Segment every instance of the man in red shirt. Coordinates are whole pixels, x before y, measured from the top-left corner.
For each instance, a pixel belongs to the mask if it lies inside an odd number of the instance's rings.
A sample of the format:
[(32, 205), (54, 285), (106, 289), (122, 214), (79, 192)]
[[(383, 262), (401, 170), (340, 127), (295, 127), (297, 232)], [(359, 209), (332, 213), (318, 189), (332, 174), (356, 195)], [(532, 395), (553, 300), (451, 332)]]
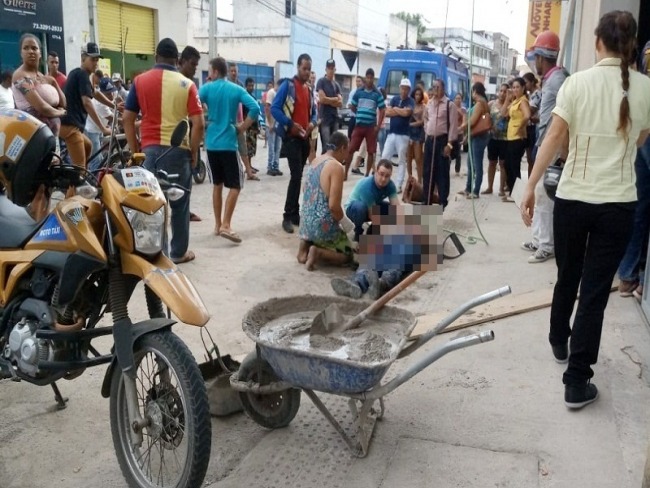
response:
[(298, 59), (297, 66), (297, 74), (293, 79), (284, 81), (278, 90), (271, 107), (271, 113), (275, 121), (275, 128), (278, 135), (282, 138), (289, 165), (291, 175), (286, 198), (282, 226), (286, 233), (293, 233), (293, 227), (300, 224), (299, 203), (302, 175), (310, 150), (310, 136), (316, 126), (317, 114), (312, 93), (307, 83), (310, 79), (312, 59), (308, 54), (301, 54)]
[[(136, 77), (126, 100), (123, 118), (124, 129), (129, 146), (134, 153), (142, 151), (147, 155), (143, 166), (155, 174), (161, 169), (171, 174), (178, 174), (177, 183), (186, 188), (191, 188), (192, 176), (191, 170), (195, 165), (204, 132), (204, 122), (202, 106), (199, 100), (196, 85), (190, 80), (177, 71), (178, 50), (174, 40), (167, 38), (160, 41), (156, 49), (156, 63), (152, 69)], [(190, 193), (186, 194), (178, 200), (170, 202), (172, 235), (169, 256), (176, 263), (184, 263), (192, 260), (196, 257), (192, 251), (188, 251), (190, 214), (189, 205)], [(185, 140), (182, 146), (171, 148), (171, 136), (177, 125), (188, 117), (192, 125), (190, 145)], [(138, 113), (143, 114), (140, 128), (141, 144), (136, 140), (135, 121)]]
[(59, 71), (59, 58), (58, 53), (54, 51), (50, 51), (47, 56), (48, 74), (54, 78), (61, 89), (63, 90), (67, 79), (66, 75)]

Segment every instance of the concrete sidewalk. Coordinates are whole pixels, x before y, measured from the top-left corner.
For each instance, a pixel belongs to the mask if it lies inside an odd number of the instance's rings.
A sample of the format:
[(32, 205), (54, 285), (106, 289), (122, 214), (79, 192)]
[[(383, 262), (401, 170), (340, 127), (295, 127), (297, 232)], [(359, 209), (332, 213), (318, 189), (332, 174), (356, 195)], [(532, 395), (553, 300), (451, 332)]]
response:
[[(541, 310), (436, 338), (427, 349), (458, 335), (492, 328), (496, 340), (448, 355), (387, 396), (385, 418), (377, 426), (368, 457), (357, 460), (304, 394), (297, 416), (288, 428), (269, 432), (242, 414), (213, 419), (213, 444), (205, 485), (227, 488), (316, 487), (390, 488), (395, 487), (485, 487), (639, 488), (648, 440), (650, 334), (634, 299), (612, 294), (606, 314), (601, 353), (594, 380), (600, 390), (600, 400), (579, 412), (568, 412), (563, 402), (562, 367), (554, 362), (547, 341), (549, 309)], [(260, 170), (260, 182), (245, 182), (232, 225), (244, 240), (240, 246), (214, 235), (210, 183), (192, 187), (191, 207), (204, 221), (191, 224), (190, 246), (198, 258), (182, 268), (196, 286), (212, 317), (207, 326), (224, 354), (242, 355), (254, 350), (254, 344), (242, 333), (241, 318), (253, 305), (273, 297), (306, 294), (332, 295), (330, 278), (351, 273), (349, 269), (323, 268), (311, 273), (296, 262), (298, 236), (281, 231), (282, 212), (289, 176), (286, 160), (281, 160), (282, 177), (270, 177), (265, 174), (266, 153), (261, 142), (254, 163)], [(0, 382), (0, 484), (1, 488), (73, 488), (124, 486), (111, 438), (108, 401), (99, 395), (106, 368), (91, 368), (77, 380), (59, 383), (63, 395), (71, 398), (65, 411), (55, 409), (51, 390), (22, 383)], [(513, 204), (505, 204), (496, 195), (475, 200), (477, 218), (489, 243), (466, 244), (467, 253), (458, 260), (446, 262), (437, 272), (428, 274), (403, 293), (395, 303), (420, 315), (452, 308), (477, 295), (510, 284), (515, 294), (553, 287), (556, 270), (554, 261), (531, 265), (518, 245), (530, 236)], [(446, 228), (477, 237), (471, 200), (453, 199), (444, 218)], [(198, 328), (179, 325), (174, 327), (200, 363), (205, 356)], [(323, 400), (349, 431), (352, 424), (344, 399), (323, 394)], [(134, 320), (148, 316), (140, 293), (129, 305)], [(390, 368), (388, 378), (396, 374), (409, 362), (408, 358)], [(452, 192), (462, 189), (465, 179), (452, 176)], [(346, 197), (359, 177), (352, 175), (345, 188)], [(110, 337), (96, 345), (102, 352), (111, 347)], [(34, 449), (38, 449), (38, 468), (34, 464)]]
[[(650, 424), (648, 416), (650, 333), (636, 301), (613, 293), (607, 308), (601, 350), (594, 380), (600, 390), (600, 400), (579, 412), (568, 411), (563, 402), (562, 366), (554, 362), (547, 340), (549, 308), (439, 337), (435, 344), (476, 331), (493, 329), (497, 338), (492, 342), (449, 354), (387, 397), (385, 419), (377, 424), (369, 455), (364, 459), (354, 458), (338, 435), (303, 393), (301, 410), (288, 428), (263, 433), (232, 471), (212, 487), (304, 487), (474, 487), (640, 487)], [(456, 261), (451, 261), (404, 293), (395, 303), (419, 314), (455, 306), (472, 297), (509, 283), (515, 294), (553, 286), (556, 269), (554, 261), (532, 265), (518, 245), (530, 236), (520, 219), (517, 207), (493, 195), (474, 201), (479, 224), (489, 243), (466, 244), (467, 254)], [(467, 235), (477, 236), (471, 201), (456, 197), (445, 214), (445, 227)], [(353, 429), (345, 398), (322, 394), (323, 400), (350, 433)], [(408, 358), (395, 364), (388, 373), (389, 377), (397, 373), (409, 362)], [(462, 189), (465, 179), (452, 176), (452, 192)], [(227, 419), (217, 421), (226, 431), (232, 422)], [(251, 420), (238, 418), (235, 423), (251, 424)], [(321, 293), (332, 294), (326, 287)]]

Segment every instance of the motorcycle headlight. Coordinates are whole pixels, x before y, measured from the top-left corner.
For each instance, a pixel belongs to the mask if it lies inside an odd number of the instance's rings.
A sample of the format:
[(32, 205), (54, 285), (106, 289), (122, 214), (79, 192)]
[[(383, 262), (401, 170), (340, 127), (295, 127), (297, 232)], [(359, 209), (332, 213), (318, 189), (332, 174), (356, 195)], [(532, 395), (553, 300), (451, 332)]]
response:
[(124, 212), (131, 225), (133, 233), (135, 249), (138, 252), (148, 255), (154, 255), (160, 252), (162, 248), (165, 224), (165, 206), (163, 206), (157, 211), (152, 214), (148, 214), (128, 207), (122, 206)]

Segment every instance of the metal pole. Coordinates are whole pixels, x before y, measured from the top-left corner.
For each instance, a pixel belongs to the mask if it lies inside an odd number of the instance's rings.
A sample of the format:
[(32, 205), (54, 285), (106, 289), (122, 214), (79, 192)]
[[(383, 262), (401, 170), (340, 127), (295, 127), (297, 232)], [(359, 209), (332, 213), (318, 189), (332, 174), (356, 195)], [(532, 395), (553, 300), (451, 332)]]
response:
[(448, 20), (449, 4), (449, 0), (447, 0), (444, 29), (443, 40), (443, 41), (442, 45), (444, 50), (444, 47), (446, 43), (447, 24)]
[(217, 56), (216, 38), (217, 32), (217, 11), (216, 0), (209, 0), (209, 56), (211, 60)]

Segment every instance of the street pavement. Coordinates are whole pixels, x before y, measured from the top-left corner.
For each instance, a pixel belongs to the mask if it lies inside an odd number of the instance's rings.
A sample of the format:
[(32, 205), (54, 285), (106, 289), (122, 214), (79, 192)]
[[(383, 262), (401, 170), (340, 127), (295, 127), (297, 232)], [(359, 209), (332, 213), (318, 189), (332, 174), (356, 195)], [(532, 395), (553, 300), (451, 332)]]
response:
[[(600, 355), (593, 382), (601, 389), (599, 401), (575, 413), (564, 406), (561, 378), (564, 368), (554, 361), (547, 341), (549, 309), (543, 309), (439, 337), (427, 349), (457, 336), (493, 329), (495, 341), (451, 353), (387, 396), (385, 418), (378, 422), (368, 456), (358, 460), (304, 393), (301, 408), (291, 426), (271, 432), (259, 427), (262, 433), (232, 471), (213, 486), (224, 488), (247, 486), (268, 487), (355, 487), (359, 488), (420, 487), (640, 487), (648, 437), (650, 331), (636, 300), (612, 293), (606, 314)], [(522, 224), (516, 205), (502, 202), (495, 194), (472, 202), (455, 194), (464, 187), (464, 176), (452, 176), (452, 201), (444, 216), (444, 228), (462, 234), (467, 253), (458, 260), (447, 262), (397, 299), (394, 303), (419, 314), (453, 308), (472, 297), (508, 284), (516, 294), (553, 287), (556, 271), (555, 262), (528, 264), (528, 254), (518, 247), (531, 233)], [(322, 394), (323, 401), (350, 434), (354, 432), (352, 419), (345, 398)], [(413, 359), (407, 358), (395, 363), (386, 378), (399, 374)], [(344, 191), (348, 194), (357, 177), (352, 176)], [(274, 223), (278, 233), (280, 208)], [(332, 294), (326, 285), (319, 293)], [(293, 253), (296, 239), (286, 252)], [(226, 429), (229, 420), (218, 420)]]
[[(386, 397), (385, 419), (378, 421), (367, 458), (357, 459), (304, 393), (298, 415), (287, 428), (269, 432), (241, 413), (224, 418), (214, 418), (212, 452), (205, 485), (219, 488), (324, 487), (386, 488), (399, 487), (490, 487), (633, 488), (640, 487), (650, 427), (647, 406), (650, 400), (650, 330), (635, 299), (612, 294), (606, 313), (599, 361), (594, 370), (600, 398), (580, 412), (568, 411), (563, 403), (562, 366), (554, 362), (547, 340), (549, 308), (439, 336), (425, 350), (458, 336), (493, 329), (496, 340), (448, 354)], [(299, 238), (281, 231), (282, 210), (289, 176), (286, 160), (281, 160), (282, 177), (265, 175), (266, 151), (261, 140), (254, 163), (260, 170), (260, 182), (246, 182), (232, 224), (244, 241), (239, 246), (213, 234), (210, 184), (194, 185), (191, 208), (205, 220), (191, 224), (191, 247), (198, 259), (182, 266), (198, 289), (212, 316), (208, 326), (222, 352), (241, 357), (255, 348), (240, 328), (242, 316), (255, 304), (273, 297), (307, 294), (332, 295), (329, 279), (351, 273), (346, 269), (322, 268), (310, 273), (295, 261)], [(84, 488), (92, 486), (124, 486), (111, 441), (107, 402), (99, 393), (105, 368), (94, 368), (72, 382), (61, 382), (60, 388), (70, 399), (67, 410), (54, 410), (51, 389), (0, 381), (0, 485), (4, 488)], [(464, 177), (452, 176), (452, 199), (444, 218), (444, 228), (459, 232), (467, 251), (461, 258), (443, 264), (400, 295), (393, 303), (418, 315), (450, 309), (475, 296), (508, 284), (516, 294), (553, 287), (556, 271), (554, 260), (530, 265), (519, 245), (531, 235), (521, 222), (517, 207), (493, 195), (470, 201), (455, 194), (464, 187)], [(354, 423), (344, 398), (322, 394), (322, 400), (349, 433)], [(205, 360), (197, 327), (174, 326), (199, 361)], [(419, 356), (396, 361), (386, 376), (392, 378)], [(133, 318), (145, 317), (144, 299), (130, 303)], [(359, 177), (351, 175), (343, 194), (348, 195)]]

